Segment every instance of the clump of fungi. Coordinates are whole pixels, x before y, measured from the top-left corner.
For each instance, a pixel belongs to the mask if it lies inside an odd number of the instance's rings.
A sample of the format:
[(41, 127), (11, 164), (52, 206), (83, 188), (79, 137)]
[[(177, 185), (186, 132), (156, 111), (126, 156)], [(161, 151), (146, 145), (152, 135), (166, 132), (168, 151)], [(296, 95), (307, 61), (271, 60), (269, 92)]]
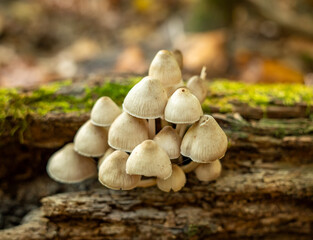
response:
[[(145, 77), (130, 90), (124, 100), (122, 110), (108, 97), (104, 96), (97, 100), (91, 112), (90, 119), (78, 130), (73, 143), (68, 144), (51, 156), (47, 166), (47, 171), (50, 177), (57, 181), (65, 183), (76, 183), (97, 175), (100, 183), (109, 188), (116, 189), (128, 190), (138, 187), (147, 187), (155, 185), (161, 190), (166, 192), (182, 190), (186, 182), (186, 173), (195, 171), (197, 178), (201, 181), (212, 181), (219, 177), (221, 170), (221, 164), (219, 159), (223, 157), (227, 149), (227, 137), (213, 117), (209, 115), (204, 115), (201, 106), (207, 95), (207, 88), (205, 82), (205, 67), (199, 76), (193, 76), (188, 80), (186, 87), (182, 79), (181, 69), (183, 64), (182, 56), (179, 51), (169, 52), (171, 51), (162, 50), (157, 53), (149, 68), (149, 76)], [(95, 158), (99, 158), (97, 168)]]

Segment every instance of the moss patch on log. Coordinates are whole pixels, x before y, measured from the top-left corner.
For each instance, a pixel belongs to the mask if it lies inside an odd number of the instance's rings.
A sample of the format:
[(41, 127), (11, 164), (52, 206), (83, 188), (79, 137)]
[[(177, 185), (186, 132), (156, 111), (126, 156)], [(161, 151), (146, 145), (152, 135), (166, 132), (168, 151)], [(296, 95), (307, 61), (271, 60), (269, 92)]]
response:
[(239, 103), (248, 105), (252, 107), (261, 107), (266, 112), (266, 107), (273, 105), (293, 106), (297, 104), (304, 104), (309, 107), (313, 105), (313, 87), (309, 87), (301, 84), (248, 84), (225, 80), (217, 80), (209, 83), (209, 96), (203, 104), (204, 110), (208, 112), (210, 111), (210, 106), (220, 107), (219, 108), (221, 112), (231, 112), (234, 104)]
[[(102, 96), (109, 96), (120, 106), (128, 92), (142, 77), (129, 77), (120, 82), (113, 82), (109, 79), (103, 79), (103, 84), (96, 86), (90, 86), (78, 84), (78, 87), (73, 87), (74, 83), (70, 80), (49, 84), (32, 91), (24, 91), (17, 89), (0, 89), (0, 135), (4, 132), (10, 132), (10, 135), (14, 135), (18, 132), (21, 138), (24, 132), (27, 128), (27, 120), (29, 116), (43, 116), (49, 113), (74, 113), (79, 115), (83, 113), (88, 113), (97, 99)], [(298, 84), (288, 84), (254, 85), (224, 80), (217, 80), (208, 82), (209, 96), (202, 105), (205, 112), (210, 113), (212, 106), (218, 107), (220, 112), (231, 112), (235, 104), (246, 104), (253, 107), (261, 107), (265, 113), (267, 107), (273, 105), (282, 105), (290, 106), (298, 104), (303, 104), (309, 107), (313, 106), (313, 88)]]

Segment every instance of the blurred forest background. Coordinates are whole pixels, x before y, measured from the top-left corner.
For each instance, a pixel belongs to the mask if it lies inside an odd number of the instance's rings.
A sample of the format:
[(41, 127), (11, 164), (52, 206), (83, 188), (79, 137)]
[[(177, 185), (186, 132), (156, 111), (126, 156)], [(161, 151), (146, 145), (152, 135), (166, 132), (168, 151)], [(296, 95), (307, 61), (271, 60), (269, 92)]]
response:
[(292, 82), (310, 84), (313, 80), (313, 0), (278, 0), (274, 1), (254, 0), (166, 0), (159, 1), (151, 0), (41, 0), (0, 0), (0, 87), (28, 87), (55, 80), (93, 73), (125, 73), (145, 74), (152, 58), (159, 49), (180, 49), (184, 55), (185, 73), (198, 73), (203, 65), (207, 65), (209, 77), (229, 78), (249, 82)]

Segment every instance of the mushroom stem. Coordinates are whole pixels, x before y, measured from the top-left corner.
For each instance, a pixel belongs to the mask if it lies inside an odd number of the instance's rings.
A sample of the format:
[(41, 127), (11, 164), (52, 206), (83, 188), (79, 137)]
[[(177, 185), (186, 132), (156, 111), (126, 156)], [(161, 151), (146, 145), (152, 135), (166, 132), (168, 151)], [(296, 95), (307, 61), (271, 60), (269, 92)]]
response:
[(149, 129), (149, 139), (153, 139), (155, 135), (155, 126), (156, 128), (155, 123), (155, 119), (148, 119)]
[(193, 161), (192, 160), (189, 164), (181, 166), (182, 170), (186, 173), (188, 173), (192, 171), (198, 167), (199, 165), (200, 164)]
[(182, 137), (183, 137), (184, 134), (188, 125), (189, 124), (177, 124), (176, 128), (177, 132), (181, 138)]
[(155, 178), (151, 178), (149, 179), (141, 180), (137, 185), (136, 187), (141, 187), (145, 188), (146, 187), (150, 187), (156, 185), (156, 180)]

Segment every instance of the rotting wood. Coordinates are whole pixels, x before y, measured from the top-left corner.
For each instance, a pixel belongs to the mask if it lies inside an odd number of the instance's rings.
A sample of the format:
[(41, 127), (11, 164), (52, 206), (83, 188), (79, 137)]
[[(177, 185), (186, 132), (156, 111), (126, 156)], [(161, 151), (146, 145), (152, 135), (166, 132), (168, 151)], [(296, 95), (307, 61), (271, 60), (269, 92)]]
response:
[[(177, 193), (163, 193), (155, 187), (128, 191), (114, 191), (103, 188), (85, 192), (67, 193), (47, 197), (42, 200), (41, 211), (23, 225), (0, 232), (1, 239), (112, 239), (147, 239), (152, 238), (171, 239), (175, 238), (184, 239), (188, 238), (197, 239), (209, 238), (216, 239), (252, 237), (266, 239), (311, 239), (313, 232), (312, 226), (313, 222), (313, 164), (303, 166), (271, 164), (271, 166), (264, 165), (260, 167), (251, 168), (249, 172), (239, 171), (224, 171), (221, 178), (211, 183), (202, 183), (196, 180), (193, 174), (189, 174), (187, 186)], [(30, 222), (34, 222), (33, 226)]]

